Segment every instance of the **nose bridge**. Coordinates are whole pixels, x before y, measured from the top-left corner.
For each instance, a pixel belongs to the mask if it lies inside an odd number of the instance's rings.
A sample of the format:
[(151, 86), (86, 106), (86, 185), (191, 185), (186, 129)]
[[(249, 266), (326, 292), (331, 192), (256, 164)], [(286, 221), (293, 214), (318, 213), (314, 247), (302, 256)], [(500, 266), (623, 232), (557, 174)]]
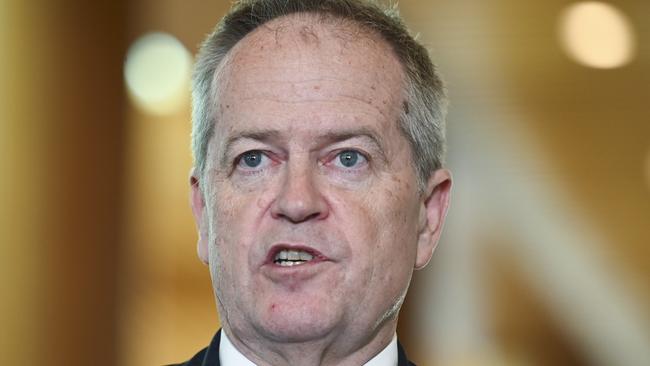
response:
[(307, 152), (293, 157), (288, 161), (281, 184), (282, 184), (275, 201), (274, 207), (272, 213), (275, 218), (283, 218), (295, 223), (297, 223), (313, 219), (324, 218), (327, 214), (327, 205), (317, 183), (317, 167), (315, 163), (311, 161)]

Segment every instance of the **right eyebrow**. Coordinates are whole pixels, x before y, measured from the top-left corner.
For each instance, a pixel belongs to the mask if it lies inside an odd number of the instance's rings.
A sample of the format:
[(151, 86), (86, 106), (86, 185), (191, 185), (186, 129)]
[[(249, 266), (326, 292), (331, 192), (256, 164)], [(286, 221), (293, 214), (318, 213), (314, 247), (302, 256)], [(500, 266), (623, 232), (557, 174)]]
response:
[(262, 142), (266, 142), (275, 140), (276, 141), (280, 139), (281, 135), (279, 131), (270, 129), (267, 130), (240, 131), (228, 137), (227, 139), (219, 161), (221, 166), (227, 165), (228, 154), (231, 149), (233, 145), (242, 140), (254, 140)]

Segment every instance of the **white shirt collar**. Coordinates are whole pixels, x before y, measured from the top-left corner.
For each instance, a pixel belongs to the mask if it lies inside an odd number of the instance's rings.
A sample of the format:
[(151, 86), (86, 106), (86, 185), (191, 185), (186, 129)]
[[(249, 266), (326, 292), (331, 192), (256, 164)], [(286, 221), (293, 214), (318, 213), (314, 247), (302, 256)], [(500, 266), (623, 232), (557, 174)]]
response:
[(366, 363), (364, 366), (398, 366), (398, 356), (397, 337), (395, 333), (391, 342), (378, 354)]
[[(219, 358), (222, 366), (257, 366), (248, 359), (240, 352), (236, 349), (227, 336), (225, 331), (222, 330), (221, 335), (219, 349)], [(394, 334), (392, 341), (378, 354), (366, 363), (364, 366), (397, 366), (398, 359), (397, 342), (397, 338)]]

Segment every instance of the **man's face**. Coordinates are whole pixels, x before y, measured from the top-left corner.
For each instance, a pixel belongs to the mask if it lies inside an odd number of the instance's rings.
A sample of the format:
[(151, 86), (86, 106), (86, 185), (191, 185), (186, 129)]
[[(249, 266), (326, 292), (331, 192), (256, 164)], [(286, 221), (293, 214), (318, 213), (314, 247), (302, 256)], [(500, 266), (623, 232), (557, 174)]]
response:
[[(409, 144), (398, 128), (398, 116), (405, 103), (404, 76), (399, 62), (385, 43), (374, 36), (349, 30), (338, 30), (297, 17), (277, 20), (252, 32), (236, 46), (220, 80), (215, 133), (209, 145), (207, 166), (201, 186), (193, 185), (193, 206), (201, 234), (199, 253), (209, 264), (223, 324), (240, 337), (260, 337), (280, 342), (307, 341), (332, 336), (364, 337), (393, 320), (407, 288), (414, 266), (423, 266), (431, 256), (440, 224), (431, 225), (427, 197), (419, 194)], [(446, 209), (448, 185), (435, 204)], [(444, 216), (444, 210), (434, 215)]]

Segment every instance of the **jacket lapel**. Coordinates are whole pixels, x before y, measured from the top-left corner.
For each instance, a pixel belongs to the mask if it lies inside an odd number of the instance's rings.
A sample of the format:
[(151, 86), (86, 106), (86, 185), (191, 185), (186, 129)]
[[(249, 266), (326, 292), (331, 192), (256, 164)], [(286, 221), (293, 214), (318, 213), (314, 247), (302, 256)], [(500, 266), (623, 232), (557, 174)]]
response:
[(219, 351), (220, 340), (221, 332), (221, 328), (213, 338), (211, 342), (206, 351), (203, 361), (200, 365), (203, 366), (220, 366)]
[(398, 340), (398, 366), (416, 366), (415, 364), (410, 362), (407, 358), (404, 350), (402, 346)]

